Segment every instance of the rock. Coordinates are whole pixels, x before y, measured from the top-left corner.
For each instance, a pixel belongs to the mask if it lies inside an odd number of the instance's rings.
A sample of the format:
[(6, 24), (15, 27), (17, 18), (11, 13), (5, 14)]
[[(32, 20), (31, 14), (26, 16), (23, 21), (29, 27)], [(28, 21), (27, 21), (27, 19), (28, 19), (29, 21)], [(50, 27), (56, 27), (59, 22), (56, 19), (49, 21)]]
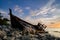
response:
[(2, 37), (6, 36), (6, 32), (1, 30), (0, 31), (0, 37)]
[(0, 37), (2, 40), (6, 40), (7, 39), (6, 34), (6, 32), (2, 30), (0, 30)]

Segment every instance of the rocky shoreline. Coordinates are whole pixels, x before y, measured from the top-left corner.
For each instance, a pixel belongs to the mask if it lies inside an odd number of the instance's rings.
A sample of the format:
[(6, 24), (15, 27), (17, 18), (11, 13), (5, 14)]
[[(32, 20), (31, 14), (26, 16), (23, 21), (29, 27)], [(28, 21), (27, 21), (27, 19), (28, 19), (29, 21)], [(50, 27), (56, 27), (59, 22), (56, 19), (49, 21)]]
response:
[(60, 38), (55, 38), (57, 37), (52, 36), (48, 33), (40, 33), (32, 34), (28, 32), (29, 33), (24, 33), (24, 31), (22, 31), (10, 28), (6, 27), (8, 28), (4, 27), (2, 28), (0, 28), (0, 40), (60, 40)]

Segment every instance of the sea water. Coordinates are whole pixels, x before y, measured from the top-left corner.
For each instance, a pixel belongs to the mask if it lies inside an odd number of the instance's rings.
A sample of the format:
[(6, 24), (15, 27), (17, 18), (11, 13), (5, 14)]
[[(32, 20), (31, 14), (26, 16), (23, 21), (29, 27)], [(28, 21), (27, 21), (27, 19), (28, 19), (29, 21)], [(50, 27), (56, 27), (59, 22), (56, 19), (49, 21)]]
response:
[(45, 30), (49, 32), (49, 34), (53, 36), (58, 37), (60, 38), (60, 28), (46, 28)]

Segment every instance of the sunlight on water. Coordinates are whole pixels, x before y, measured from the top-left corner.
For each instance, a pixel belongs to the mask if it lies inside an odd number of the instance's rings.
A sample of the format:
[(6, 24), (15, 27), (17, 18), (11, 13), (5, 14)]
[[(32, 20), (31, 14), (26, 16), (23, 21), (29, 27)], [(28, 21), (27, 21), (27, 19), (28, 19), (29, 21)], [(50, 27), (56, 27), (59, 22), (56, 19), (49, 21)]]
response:
[(55, 32), (49, 31), (49, 32), (52, 36), (59, 37), (60, 37), (60, 33), (59, 32)]
[(50, 32), (48, 33), (51, 34), (52, 36), (59, 37), (60, 37), (60, 28), (46, 28), (46, 31)]

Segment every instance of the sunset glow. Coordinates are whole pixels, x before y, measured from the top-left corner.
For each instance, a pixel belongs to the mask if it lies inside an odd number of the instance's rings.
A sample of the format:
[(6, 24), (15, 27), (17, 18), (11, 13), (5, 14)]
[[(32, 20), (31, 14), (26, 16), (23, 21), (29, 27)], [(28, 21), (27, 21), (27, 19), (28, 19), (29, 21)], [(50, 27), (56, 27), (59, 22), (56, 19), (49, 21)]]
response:
[(60, 22), (57, 22), (53, 24), (49, 24), (46, 26), (50, 27), (55, 28), (60, 28)]
[[(0, 0), (0, 6), (1, 4), (0, 9), (0, 11), (4, 17), (5, 17), (9, 19), (10, 19), (9, 14), (8, 16), (9, 12), (8, 14), (8, 9), (11, 8), (13, 12), (13, 16), (14, 15), (32, 24), (39, 24), (37, 23), (42, 21), (44, 25), (45, 23), (47, 26), (48, 27), (55, 27), (53, 28), (57, 27), (55, 28), (60, 28), (60, 0), (6, 0), (8, 1), (4, 0)], [(5, 6), (4, 7), (4, 5), (5, 5)], [(51, 23), (52, 22), (54, 23)]]

